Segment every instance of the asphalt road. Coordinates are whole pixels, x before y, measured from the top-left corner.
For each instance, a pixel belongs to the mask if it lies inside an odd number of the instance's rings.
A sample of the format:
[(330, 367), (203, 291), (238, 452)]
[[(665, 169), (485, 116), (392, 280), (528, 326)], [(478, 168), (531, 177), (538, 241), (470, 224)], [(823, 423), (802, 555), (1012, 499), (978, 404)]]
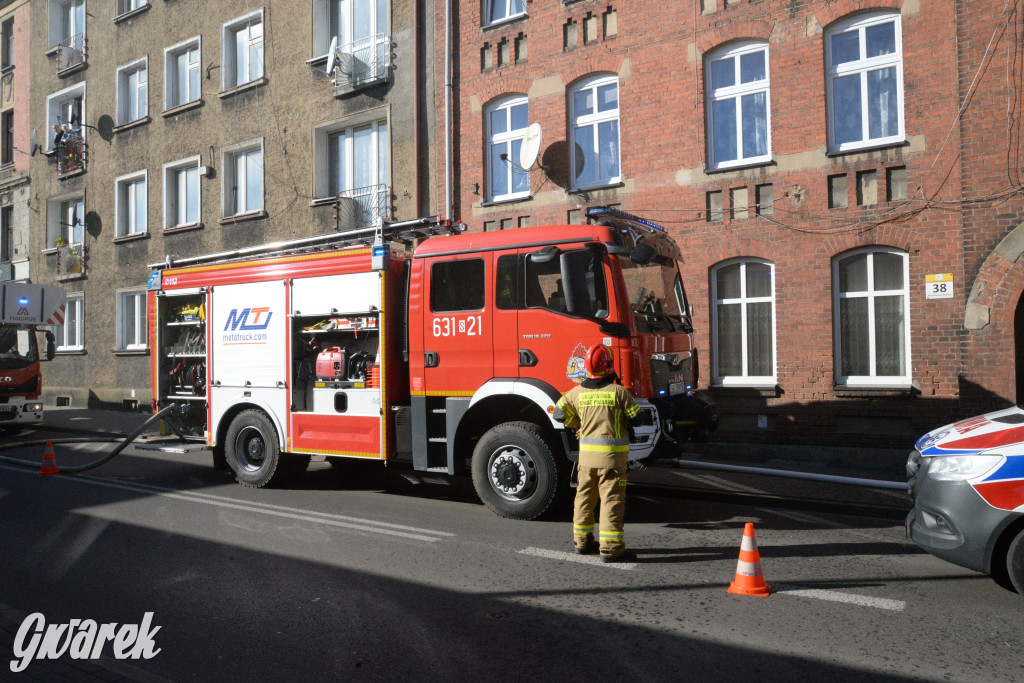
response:
[[(520, 522), (499, 519), (477, 502), (468, 481), (421, 477), (374, 463), (314, 464), (303, 478), (284, 490), (250, 490), (237, 485), (229, 473), (213, 471), (206, 456), (166, 456), (132, 450), (89, 475), (45, 477), (0, 461), (0, 633), (3, 645), (0, 680), (274, 681), (293, 680), (815, 680), (1021, 681), (1024, 677), (1024, 600), (982, 576), (921, 553), (903, 537), (904, 494), (747, 476), (679, 470), (642, 473), (631, 477), (625, 540), (639, 553), (637, 563), (610, 566), (571, 554), (569, 511), (564, 507), (546, 521)], [(152, 660), (118, 661), (109, 656), (87, 667), (69, 659), (33, 662), (22, 675), (7, 670), (15, 633), (23, 617), (37, 611), (53, 624), (78, 619), (137, 624), (151, 611), (159, 653)], [(754, 522), (764, 575), (775, 591), (767, 598), (733, 596), (725, 591), (735, 572), (743, 525)], [(91, 461), (111, 444), (57, 446), (59, 465)], [(0, 453), (37, 462), (41, 452), (34, 448)]]

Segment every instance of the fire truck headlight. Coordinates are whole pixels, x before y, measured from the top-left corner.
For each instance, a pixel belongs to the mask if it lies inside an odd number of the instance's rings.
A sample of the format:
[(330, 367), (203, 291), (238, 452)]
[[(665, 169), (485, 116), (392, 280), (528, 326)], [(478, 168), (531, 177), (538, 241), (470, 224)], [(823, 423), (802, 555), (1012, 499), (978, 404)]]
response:
[(28, 403), (24, 404), (23, 408), (23, 412), (39, 412), (43, 410), (43, 403), (40, 402), (36, 403)]
[(931, 462), (928, 471), (929, 477), (939, 480), (960, 481), (981, 477), (994, 469), (1004, 461), (1004, 455), (957, 455), (955, 456), (939, 456), (931, 458)]

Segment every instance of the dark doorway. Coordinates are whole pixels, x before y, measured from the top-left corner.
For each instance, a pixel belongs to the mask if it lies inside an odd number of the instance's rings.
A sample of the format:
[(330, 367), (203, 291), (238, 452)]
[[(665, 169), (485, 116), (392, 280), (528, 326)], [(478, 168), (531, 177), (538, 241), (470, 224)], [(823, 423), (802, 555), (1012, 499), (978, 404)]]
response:
[(1016, 307), (1014, 319), (1014, 353), (1016, 385), (1016, 396), (1015, 401), (1018, 406), (1024, 403), (1024, 295), (1022, 295)]

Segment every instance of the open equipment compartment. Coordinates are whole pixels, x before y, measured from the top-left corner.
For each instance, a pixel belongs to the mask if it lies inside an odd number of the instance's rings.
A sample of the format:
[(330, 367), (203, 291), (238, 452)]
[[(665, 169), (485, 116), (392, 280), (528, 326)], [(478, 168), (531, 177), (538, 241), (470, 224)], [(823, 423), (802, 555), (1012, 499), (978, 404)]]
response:
[[(310, 412), (320, 414), (346, 413), (360, 401), (358, 390), (371, 390), (367, 393), (380, 394), (379, 345), (379, 311), (375, 310), (326, 316), (318, 315), (298, 315), (292, 317), (292, 343), (293, 355), (292, 378), (292, 412)], [(370, 404), (379, 410), (379, 400)]]
[(207, 426), (207, 348), (206, 291), (201, 289), (165, 292), (157, 297), (158, 334), (157, 341), (158, 348), (157, 371), (158, 402), (161, 406), (173, 401), (182, 407), (166, 419), (180, 435), (190, 439), (204, 439)]

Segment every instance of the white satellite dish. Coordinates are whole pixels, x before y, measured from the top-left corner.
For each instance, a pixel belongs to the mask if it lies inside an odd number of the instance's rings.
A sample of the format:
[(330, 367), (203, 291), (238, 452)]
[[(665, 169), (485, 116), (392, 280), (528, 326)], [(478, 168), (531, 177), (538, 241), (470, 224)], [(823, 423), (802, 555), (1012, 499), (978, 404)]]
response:
[(337, 46), (338, 40), (337, 36), (333, 36), (328, 51), (328, 57), (326, 71), (328, 75), (332, 74), (336, 64), (337, 54)]
[(538, 158), (540, 150), (542, 138), (542, 131), (539, 123), (532, 123), (528, 127), (525, 138), (520, 150), (519, 160), (519, 164), (522, 169), (528, 170), (535, 164)]

